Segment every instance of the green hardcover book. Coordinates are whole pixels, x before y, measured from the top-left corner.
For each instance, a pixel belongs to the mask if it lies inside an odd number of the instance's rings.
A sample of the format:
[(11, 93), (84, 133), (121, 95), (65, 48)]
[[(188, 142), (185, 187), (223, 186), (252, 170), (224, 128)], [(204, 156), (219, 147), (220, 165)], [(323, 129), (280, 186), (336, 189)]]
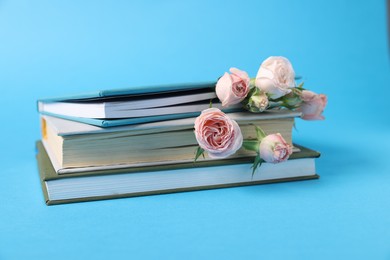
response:
[(170, 193), (250, 185), (302, 180), (318, 179), (315, 169), (315, 159), (321, 155), (317, 152), (298, 145), (300, 151), (292, 154), (289, 160), (283, 163), (275, 164), (263, 163), (253, 176), (251, 167), (254, 157), (235, 158), (230, 160), (199, 161), (195, 163), (190, 162), (156, 166), (123, 168), (114, 170), (105, 170), (58, 175), (55, 170), (41, 141), (37, 141), (37, 159), (44, 197), (47, 205), (87, 201)]

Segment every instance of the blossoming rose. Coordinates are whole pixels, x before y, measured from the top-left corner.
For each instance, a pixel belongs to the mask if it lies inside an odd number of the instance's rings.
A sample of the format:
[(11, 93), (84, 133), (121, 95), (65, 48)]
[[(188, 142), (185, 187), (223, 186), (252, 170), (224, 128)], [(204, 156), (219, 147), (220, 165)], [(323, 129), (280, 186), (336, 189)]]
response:
[(260, 143), (259, 148), (260, 157), (265, 161), (271, 163), (277, 163), (282, 162), (287, 160), (292, 153), (292, 149), (291, 145), (289, 145), (279, 133), (275, 134), (271, 134), (263, 138)]
[(230, 68), (231, 74), (225, 73), (218, 81), (216, 85), (216, 93), (223, 106), (226, 107), (231, 105), (240, 103), (247, 95), (250, 89), (249, 85), (250, 83), (250, 79), (247, 73), (236, 68)]
[(311, 91), (305, 90), (303, 90), (301, 96), (303, 102), (302, 103), (299, 110), (302, 112), (302, 118), (306, 120), (322, 120), (326, 119), (322, 115), (322, 113), (327, 103), (327, 96), (323, 94), (317, 94)]
[(292, 66), (290, 62), (287, 58), (279, 56), (271, 56), (264, 61), (261, 65), (258, 71), (256, 78), (256, 86), (265, 92), (269, 94), (272, 99), (276, 99), (285, 95), (291, 92), (291, 88), (295, 87), (295, 73)]
[(216, 108), (210, 108), (203, 111), (200, 116), (195, 119), (195, 136), (198, 143), (201, 148), (208, 152), (209, 157), (214, 158), (224, 158), (233, 154), (242, 146), (243, 138), (241, 131), (237, 123), (229, 118), (225, 113)]

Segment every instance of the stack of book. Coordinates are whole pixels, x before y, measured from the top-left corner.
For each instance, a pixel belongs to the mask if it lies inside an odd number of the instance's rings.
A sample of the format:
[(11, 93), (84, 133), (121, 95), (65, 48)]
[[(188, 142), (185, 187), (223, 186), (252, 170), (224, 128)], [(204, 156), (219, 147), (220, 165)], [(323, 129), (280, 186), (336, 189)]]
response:
[[(38, 104), (41, 120), (42, 138), (37, 143), (37, 159), (45, 200), (48, 205), (73, 202), (126, 197), (206, 189), (319, 178), (315, 171), (315, 160), (319, 153), (301, 146), (294, 144), (294, 152), (287, 162), (278, 164), (262, 163), (253, 176), (251, 167), (256, 153), (241, 149), (234, 155), (224, 159), (212, 159), (206, 156), (194, 162), (195, 155), (198, 145), (193, 131), (195, 118), (212, 103), (212, 106), (222, 108), (215, 94), (215, 83), (134, 88), (104, 91), (82, 95), (39, 100)], [(292, 130), (295, 118), (299, 116), (298, 112), (283, 110), (273, 110), (258, 114), (245, 112), (238, 105), (223, 110), (238, 123), (245, 139), (250, 139), (256, 136), (255, 125), (259, 126), (267, 133), (281, 133), (287, 142), (292, 145)]]

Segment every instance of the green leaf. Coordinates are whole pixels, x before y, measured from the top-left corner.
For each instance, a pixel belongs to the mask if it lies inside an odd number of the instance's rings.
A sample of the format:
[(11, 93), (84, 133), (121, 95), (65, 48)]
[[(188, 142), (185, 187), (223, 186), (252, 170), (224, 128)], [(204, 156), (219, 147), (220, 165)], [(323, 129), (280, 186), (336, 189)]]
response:
[(261, 158), (259, 153), (258, 153), (254, 160), (254, 162), (252, 166), (252, 180), (253, 178), (253, 177), (258, 167), (260, 167), (263, 161), (263, 159)]
[(304, 90), (303, 86), (304, 84), (304, 82), (301, 82), (296, 88), (300, 90)]
[(269, 105), (268, 108), (270, 109), (275, 108), (279, 108), (283, 105), (283, 101), (269, 101)]
[(257, 138), (260, 142), (262, 139), (266, 137), (266, 134), (260, 127), (256, 126), (255, 126), (257, 137)]
[(284, 102), (281, 106), (290, 110), (293, 110), (297, 108), (297, 107), (289, 105), (290, 104), (285, 103)]
[(209, 108), (212, 108), (212, 99), (210, 99)]
[(200, 147), (198, 147), (196, 151), (196, 153), (195, 157), (194, 162), (196, 162), (198, 158), (199, 158), (202, 154), (203, 158), (205, 158), (204, 153), (204, 149), (203, 149)]
[(259, 147), (259, 143), (261, 143), (257, 140), (244, 140), (242, 145), (244, 148), (244, 149), (252, 151), (258, 152)]

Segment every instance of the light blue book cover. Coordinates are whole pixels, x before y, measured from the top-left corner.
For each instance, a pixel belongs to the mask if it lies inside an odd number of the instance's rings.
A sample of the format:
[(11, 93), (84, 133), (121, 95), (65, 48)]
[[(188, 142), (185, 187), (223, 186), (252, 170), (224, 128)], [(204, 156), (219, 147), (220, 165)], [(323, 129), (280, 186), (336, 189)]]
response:
[[(101, 127), (109, 127), (138, 124), (154, 122), (161, 121), (178, 119), (194, 117), (199, 116), (200, 112), (173, 114), (155, 116), (141, 117), (135, 118), (113, 119), (105, 119), (85, 118), (69, 116), (62, 115), (45, 112), (41, 112), (41, 114), (61, 118), (68, 120), (84, 123)], [(229, 108), (222, 110), (227, 113), (243, 111), (239, 108)]]
[[(110, 119), (104, 119), (90, 118), (70, 116), (47, 112), (40, 109), (40, 103), (49, 103), (67, 101), (90, 100), (111, 97), (126, 96), (159, 93), (165, 93), (182, 91), (186, 91), (208, 89), (214, 89), (216, 82), (206, 82), (204, 83), (198, 83), (188, 84), (190, 83), (157, 86), (141, 87), (132, 87), (120, 89), (110, 89), (97, 91), (89, 93), (78, 94), (52, 98), (47, 98), (38, 100), (38, 111), (42, 114), (79, 122), (102, 127), (109, 127), (144, 123), (192, 117), (199, 115), (200, 112), (183, 113), (163, 115), (151, 116), (132, 118)], [(240, 110), (235, 108), (233, 109), (227, 109), (226, 112), (232, 112)]]
[(42, 102), (49, 103), (47, 102), (69, 101), (80, 100), (95, 99), (99, 98), (120, 96), (129, 95), (135, 95), (148, 94), (170, 92), (185, 91), (203, 89), (211, 88), (215, 88), (216, 82), (205, 82), (203, 83), (189, 83), (166, 85), (144, 86), (139, 86), (117, 89), (112, 89), (100, 90), (88, 93), (84, 93), (66, 96), (57, 97), (49, 98), (44, 98), (37, 101)]
[(200, 113), (191, 113), (175, 114), (156, 116), (142, 117), (136, 118), (114, 119), (103, 119), (85, 118), (68, 116), (43, 112), (42, 114), (61, 118), (69, 120), (97, 126), (102, 127), (111, 127), (115, 126), (128, 125), (146, 123), (160, 121), (177, 119), (193, 117), (198, 115)]

